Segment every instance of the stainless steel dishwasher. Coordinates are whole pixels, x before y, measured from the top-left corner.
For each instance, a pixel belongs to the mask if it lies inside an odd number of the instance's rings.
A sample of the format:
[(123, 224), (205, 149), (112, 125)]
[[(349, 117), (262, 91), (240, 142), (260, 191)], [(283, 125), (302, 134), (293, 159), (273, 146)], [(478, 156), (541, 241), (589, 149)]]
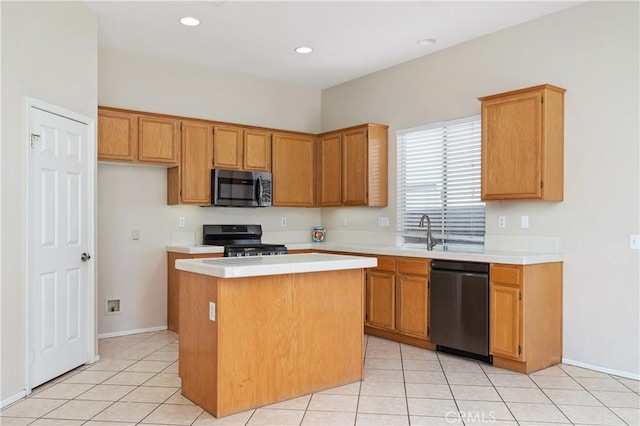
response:
[(445, 352), (449, 352), (482, 360), (488, 362), (492, 362), (489, 352), (489, 264), (483, 263), (433, 260), (431, 264), (430, 283), (430, 339), (437, 345), (437, 349)]

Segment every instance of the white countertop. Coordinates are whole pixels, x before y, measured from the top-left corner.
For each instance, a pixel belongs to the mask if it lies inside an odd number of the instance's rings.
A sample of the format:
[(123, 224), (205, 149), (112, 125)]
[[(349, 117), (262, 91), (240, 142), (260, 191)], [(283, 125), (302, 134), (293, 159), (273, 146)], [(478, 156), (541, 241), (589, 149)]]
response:
[[(558, 262), (563, 262), (563, 255), (556, 253), (534, 253), (490, 251), (444, 251), (440, 250), (428, 251), (424, 248), (413, 248), (353, 243), (328, 243), (297, 243), (285, 244), (289, 250), (307, 250), (311, 249), (319, 251), (336, 251), (352, 253), (395, 256), (401, 256), (421, 258), (451, 260), (508, 264), (523, 265)], [(223, 253), (223, 248), (216, 246), (197, 246), (167, 246), (167, 251), (188, 254), (206, 254)]]
[(230, 278), (288, 274), (339, 270), (368, 268), (377, 266), (377, 259), (369, 257), (364, 257), (315, 253), (299, 254), (268, 256), (234, 257), (203, 259), (182, 259), (176, 261), (176, 269), (185, 271), (222, 278)]
[(186, 254), (211, 254), (224, 253), (224, 246), (204, 245), (171, 245), (167, 247), (167, 251), (170, 252)]

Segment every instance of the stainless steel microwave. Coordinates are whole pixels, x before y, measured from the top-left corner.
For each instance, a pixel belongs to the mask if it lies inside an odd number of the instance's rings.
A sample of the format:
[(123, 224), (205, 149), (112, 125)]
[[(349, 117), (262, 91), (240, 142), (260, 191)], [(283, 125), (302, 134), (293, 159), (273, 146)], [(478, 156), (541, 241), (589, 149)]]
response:
[(272, 205), (272, 173), (216, 169), (211, 170), (211, 205), (216, 206), (253, 207), (266, 207)]

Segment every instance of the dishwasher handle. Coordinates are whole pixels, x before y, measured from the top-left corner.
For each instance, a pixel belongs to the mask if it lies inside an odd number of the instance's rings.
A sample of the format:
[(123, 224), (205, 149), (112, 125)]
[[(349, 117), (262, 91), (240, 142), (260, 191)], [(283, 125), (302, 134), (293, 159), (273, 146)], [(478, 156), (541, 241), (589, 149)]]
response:
[(455, 271), (468, 272), (489, 273), (489, 264), (486, 263), (470, 262), (450, 261), (442, 260), (431, 260), (431, 269), (434, 270)]

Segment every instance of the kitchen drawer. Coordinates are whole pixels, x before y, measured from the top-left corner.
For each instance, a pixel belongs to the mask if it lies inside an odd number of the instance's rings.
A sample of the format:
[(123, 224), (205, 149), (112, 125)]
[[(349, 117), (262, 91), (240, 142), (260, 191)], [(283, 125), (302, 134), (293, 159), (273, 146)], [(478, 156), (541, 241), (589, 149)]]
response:
[(373, 269), (380, 270), (382, 270), (395, 272), (396, 268), (396, 260), (395, 258), (387, 257), (377, 257), (378, 263), (377, 267)]
[(419, 275), (428, 275), (429, 261), (425, 259), (398, 259), (398, 264), (397, 269), (399, 273)]
[(490, 281), (493, 283), (497, 283), (511, 285), (515, 285), (519, 286), (522, 282), (522, 269), (520, 266), (502, 265), (498, 265), (492, 264), (490, 271)]

